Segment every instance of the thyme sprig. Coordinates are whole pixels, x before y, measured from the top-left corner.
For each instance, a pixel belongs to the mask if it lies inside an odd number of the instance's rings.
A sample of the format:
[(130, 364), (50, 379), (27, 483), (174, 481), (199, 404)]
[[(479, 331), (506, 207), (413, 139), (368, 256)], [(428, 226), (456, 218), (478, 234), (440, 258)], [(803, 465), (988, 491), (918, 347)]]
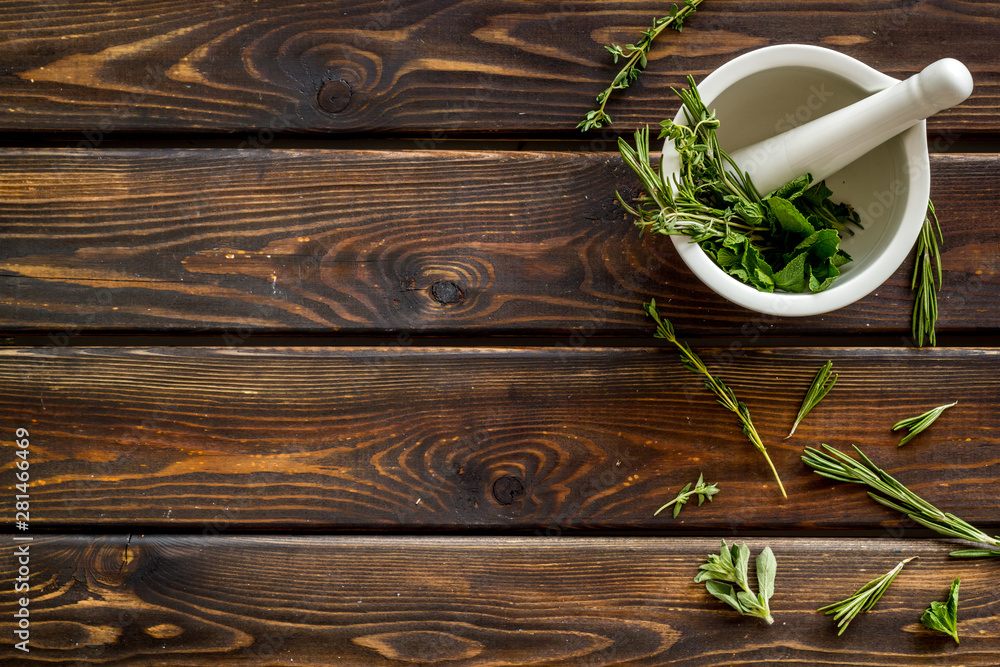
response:
[(903, 560), (890, 571), (867, 583), (846, 599), (818, 609), (828, 615), (833, 614), (839, 628), (838, 636), (842, 635), (850, 623), (858, 614), (868, 612), (878, 601), (905, 565), (905, 564), (917, 557), (911, 557)]
[(693, 13), (704, 0), (684, 0), (683, 6), (673, 5), (668, 15), (654, 20), (652, 27), (642, 32), (637, 44), (628, 44), (623, 47), (614, 43), (604, 47), (612, 56), (615, 64), (619, 63), (619, 58), (624, 59), (624, 64), (609, 86), (596, 97), (597, 108), (588, 112), (585, 117), (577, 126), (582, 131), (600, 128), (605, 125), (610, 125), (612, 120), (605, 110), (609, 98), (614, 90), (624, 90), (637, 79), (641, 71), (646, 67), (648, 60), (647, 56), (654, 40), (667, 28), (672, 28), (681, 33), (684, 20)]
[[(944, 536), (957, 538), (1000, 548), (1000, 536), (990, 536), (955, 515), (943, 512), (914, 493), (890, 475), (879, 468), (855, 445), (854, 449), (862, 459), (859, 461), (823, 443), (824, 452), (807, 446), (801, 459), (818, 474), (834, 480), (865, 485), (871, 489), (867, 494), (876, 502), (907, 515), (914, 521)], [(1000, 550), (980, 549), (970, 549), (951, 552), (953, 557), (1000, 557)]]
[(936, 407), (917, 416), (904, 419), (893, 425), (892, 430), (895, 431), (905, 428), (909, 431), (907, 435), (903, 437), (897, 446), (902, 446), (908, 442), (936, 421), (939, 416), (947, 409), (957, 404), (957, 401), (952, 403)]
[(713, 496), (719, 492), (716, 483), (705, 485), (703, 478), (703, 474), (699, 474), (699, 477), (692, 490), (690, 482), (686, 485), (683, 488), (674, 499), (660, 507), (654, 514), (655, 516), (672, 505), (674, 506), (673, 517), (677, 517), (683, 506), (693, 496), (697, 495), (698, 499), (698, 506), (701, 506), (706, 499), (711, 502)]
[(828, 360), (824, 366), (820, 368), (807, 391), (799, 410), (798, 414), (786, 439), (792, 436), (800, 423), (805, 417), (829, 392), (833, 387), (838, 377), (837, 373), (831, 376), (832, 360)]
[(674, 328), (670, 321), (660, 316), (656, 307), (655, 299), (651, 299), (644, 307), (646, 313), (655, 321), (657, 327), (654, 337), (665, 339), (674, 344), (680, 352), (682, 364), (687, 370), (705, 376), (705, 386), (717, 396), (720, 404), (738, 416), (743, 428), (743, 432), (754, 446), (764, 457), (777, 482), (783, 497), (788, 498), (782, 482), (753, 423), (748, 409), (742, 401), (738, 400), (733, 391), (718, 378), (712, 375), (698, 355), (692, 351), (687, 344), (677, 339)]
[(940, 246), (943, 242), (943, 236), (938, 218), (932, 201), (928, 200), (927, 212), (916, 247), (916, 261), (910, 289), (915, 290), (915, 299), (912, 314), (911, 327), (913, 339), (919, 347), (923, 347), (925, 334), (931, 347), (936, 345), (936, 337), (935, 328), (938, 317), (937, 291), (943, 286), (943, 279)]

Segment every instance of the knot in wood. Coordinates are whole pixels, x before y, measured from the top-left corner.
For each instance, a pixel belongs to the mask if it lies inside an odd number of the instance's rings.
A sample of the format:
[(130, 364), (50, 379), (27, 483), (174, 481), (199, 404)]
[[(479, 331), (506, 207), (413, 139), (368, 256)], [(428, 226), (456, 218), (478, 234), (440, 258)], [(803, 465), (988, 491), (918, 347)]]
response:
[(437, 281), (431, 285), (430, 291), (433, 298), (440, 303), (445, 304), (451, 304), (458, 303), (463, 298), (463, 294), (460, 288), (455, 284), (449, 281)]
[(337, 113), (343, 111), (350, 103), (352, 96), (352, 90), (350, 86), (346, 81), (340, 80), (326, 82), (321, 88), (317, 96), (317, 104), (323, 110), (329, 113)]
[(493, 497), (502, 505), (509, 505), (517, 498), (523, 495), (525, 490), (523, 484), (517, 477), (511, 476), (506, 476), (498, 479), (494, 482), (493, 489)]

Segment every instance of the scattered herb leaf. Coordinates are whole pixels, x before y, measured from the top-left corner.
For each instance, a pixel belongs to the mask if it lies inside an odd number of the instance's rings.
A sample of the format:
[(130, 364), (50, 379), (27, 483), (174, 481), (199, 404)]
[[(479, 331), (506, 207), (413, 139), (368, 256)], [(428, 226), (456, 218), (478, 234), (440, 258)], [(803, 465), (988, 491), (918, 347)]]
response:
[(938, 318), (937, 292), (943, 284), (940, 245), (943, 241), (943, 236), (933, 203), (929, 199), (928, 209), (916, 247), (916, 259), (911, 288), (916, 291), (911, 325), (913, 339), (919, 347), (923, 347), (925, 334), (931, 347), (936, 345), (935, 325)]
[(652, 27), (644, 31), (636, 44), (628, 44), (624, 47), (614, 44), (604, 47), (612, 56), (615, 64), (621, 57), (624, 61), (624, 65), (607, 88), (596, 97), (597, 108), (588, 112), (585, 117), (577, 126), (582, 131), (598, 129), (613, 122), (604, 109), (613, 91), (626, 89), (636, 79), (647, 64), (647, 57), (653, 41), (667, 28), (672, 28), (681, 33), (684, 20), (693, 13), (704, 0), (684, 0), (683, 7), (673, 5), (668, 16), (655, 19)]
[[(729, 547), (723, 538), (719, 555), (709, 554), (707, 563), (700, 566), (700, 571), (693, 581), (704, 582), (709, 593), (725, 602), (741, 614), (762, 618), (770, 625), (773, 621), (769, 607), (769, 600), (773, 595), (776, 570), (776, 560), (770, 548), (766, 546), (756, 559), (757, 582), (759, 592), (755, 595), (750, 586), (748, 576), (750, 549), (745, 543)], [(731, 583), (737, 584), (741, 590), (736, 592)]]
[(673, 517), (677, 517), (683, 506), (693, 495), (697, 495), (698, 499), (698, 506), (701, 506), (706, 499), (711, 502), (713, 496), (720, 491), (715, 483), (707, 485), (704, 483), (702, 474), (700, 474), (698, 479), (693, 488), (690, 482), (678, 493), (677, 497), (660, 507), (654, 514), (654, 517), (671, 505), (674, 505), (673, 513)]
[[(807, 446), (801, 459), (819, 475), (839, 481), (866, 485), (871, 489), (868, 494), (876, 502), (907, 515), (916, 522), (944, 536), (953, 537), (1000, 548), (1000, 536), (991, 537), (955, 515), (941, 511), (911, 491), (886, 472), (880, 469), (856, 446), (853, 447), (863, 460), (857, 460), (823, 443), (824, 452)], [(970, 549), (951, 552), (953, 557), (1000, 557), (1000, 552), (987, 549)]]
[(655, 302), (652, 298), (649, 302), (644, 304), (645, 312), (658, 324), (654, 337), (666, 339), (677, 347), (681, 356), (682, 365), (689, 371), (702, 375), (706, 378), (705, 386), (717, 396), (720, 404), (737, 415), (742, 425), (744, 434), (764, 457), (776, 480), (783, 497), (787, 497), (784, 487), (760, 437), (754, 426), (748, 409), (742, 401), (738, 400), (733, 391), (718, 378), (712, 375), (698, 355), (692, 351), (687, 344), (678, 340), (671, 322), (659, 315)]
[(960, 644), (957, 630), (958, 598), (960, 583), (960, 579), (956, 578), (951, 585), (946, 605), (936, 601), (932, 601), (929, 608), (924, 612), (920, 620), (921, 624), (930, 629), (939, 631), (949, 635), (955, 640), (956, 644)]
[(800, 423), (807, 415), (827, 394), (833, 387), (838, 377), (837, 373), (831, 376), (832, 360), (829, 360), (817, 373), (807, 391), (792, 427), (786, 439), (792, 436)]
[(688, 77), (689, 89), (673, 90), (681, 98), (687, 121), (686, 126), (664, 119), (659, 137), (672, 139), (680, 160), (680, 168), (669, 183), (659, 167), (650, 163), (648, 127), (635, 132), (635, 149), (623, 138), (618, 138), (619, 153), (639, 178), (643, 191), (632, 206), (617, 192), (616, 199), (635, 220), (635, 225), (661, 234), (690, 236), (726, 273), (760, 291), (818, 292), (827, 288), (840, 273), (839, 268), (852, 258), (839, 248), (842, 233), (851, 233), (849, 225), (861, 227), (859, 215), (846, 205), (833, 203), (824, 182), (812, 184), (809, 173), (762, 197), (750, 179), (719, 145), (716, 133), (720, 121), (705, 107), (692, 77)]
[(916, 557), (911, 557), (900, 562), (893, 569), (879, 577), (867, 583), (846, 599), (818, 609), (828, 615), (834, 614), (834, 619), (838, 621), (838, 636), (842, 635), (852, 620), (860, 613), (866, 613), (875, 605), (902, 569), (904, 565)]
[(905, 428), (910, 431), (897, 445), (902, 446), (928, 427), (947, 409), (957, 404), (957, 401), (950, 404), (938, 406), (920, 415), (902, 420), (896, 423), (891, 430), (896, 431)]

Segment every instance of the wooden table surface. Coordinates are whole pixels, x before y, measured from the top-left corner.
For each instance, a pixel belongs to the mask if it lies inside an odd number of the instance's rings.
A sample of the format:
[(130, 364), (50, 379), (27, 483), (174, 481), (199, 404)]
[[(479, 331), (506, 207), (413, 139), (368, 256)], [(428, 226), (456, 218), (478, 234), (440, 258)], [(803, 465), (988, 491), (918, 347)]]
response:
[[(0, 1), (0, 487), (7, 489), (0, 540), (0, 663), (143, 665), (996, 665), (1000, 660), (1000, 561), (950, 559), (956, 544), (869, 500), (861, 487), (822, 480), (799, 460), (805, 446), (857, 446), (927, 500), (993, 534), (1000, 531), (1000, 219), (1000, 2), (706, 0), (681, 33), (663, 34), (638, 82), (611, 100), (613, 127), (582, 134), (574, 127), (617, 70), (602, 45), (631, 41), (670, 5), (647, 1), (384, 0), (290, 3), (279, 0)], [(615, 138), (677, 112), (669, 89), (756, 48), (785, 42), (827, 46), (901, 79), (948, 55), (968, 64), (977, 86), (970, 100), (929, 120), (933, 198), (945, 231), (938, 345), (918, 348), (910, 336), (912, 259), (869, 296), (832, 314), (790, 320), (746, 311), (709, 292), (680, 262), (668, 239), (639, 234), (613, 198), (639, 186), (616, 152)], [(722, 538), (774, 549), (778, 565), (772, 627), (731, 610), (692, 579)], [(789, 493), (786, 500), (731, 416), (653, 335), (641, 304), (653, 297), (689, 343), (747, 404)], [(833, 619), (815, 611), (915, 555), (877, 606), (839, 636)], [(920, 614), (960, 576), (959, 644), (920, 625)], [(788, 440), (784, 438), (816, 369), (833, 359), (838, 385)], [(652, 516), (699, 472), (722, 489), (711, 504)], [(898, 449), (892, 423), (952, 400), (959, 403), (910, 444)], [(16, 495), (28, 490), (29, 528), (15, 528)], [(20, 460), (30, 467), (28, 487), (16, 487)]]

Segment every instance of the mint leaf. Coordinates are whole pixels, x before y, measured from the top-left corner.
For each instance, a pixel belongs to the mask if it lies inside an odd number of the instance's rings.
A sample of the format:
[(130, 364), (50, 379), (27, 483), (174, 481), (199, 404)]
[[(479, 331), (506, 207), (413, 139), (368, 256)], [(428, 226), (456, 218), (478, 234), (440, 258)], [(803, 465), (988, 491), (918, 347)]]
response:
[(808, 281), (806, 273), (806, 263), (807, 257), (805, 253), (801, 253), (790, 261), (787, 265), (774, 275), (774, 283), (776, 288), (789, 292), (798, 293), (805, 292), (808, 286)]
[(942, 632), (952, 637), (958, 645), (959, 641), (957, 626), (958, 598), (960, 579), (956, 578), (951, 585), (947, 602), (943, 604), (937, 601), (932, 601), (929, 608), (925, 611), (920, 620), (921, 624), (930, 629)]
[(814, 233), (815, 229), (806, 219), (793, 203), (780, 197), (771, 196), (766, 202), (771, 213), (780, 226), (786, 231), (804, 236), (808, 236)]
[(812, 174), (805, 174), (786, 184), (774, 191), (770, 198), (781, 198), (790, 201), (806, 193), (812, 178)]
[(815, 205), (818, 206), (822, 205), (825, 200), (830, 197), (833, 193), (830, 189), (826, 187), (825, 181), (822, 181), (809, 188), (803, 193), (803, 197)]

